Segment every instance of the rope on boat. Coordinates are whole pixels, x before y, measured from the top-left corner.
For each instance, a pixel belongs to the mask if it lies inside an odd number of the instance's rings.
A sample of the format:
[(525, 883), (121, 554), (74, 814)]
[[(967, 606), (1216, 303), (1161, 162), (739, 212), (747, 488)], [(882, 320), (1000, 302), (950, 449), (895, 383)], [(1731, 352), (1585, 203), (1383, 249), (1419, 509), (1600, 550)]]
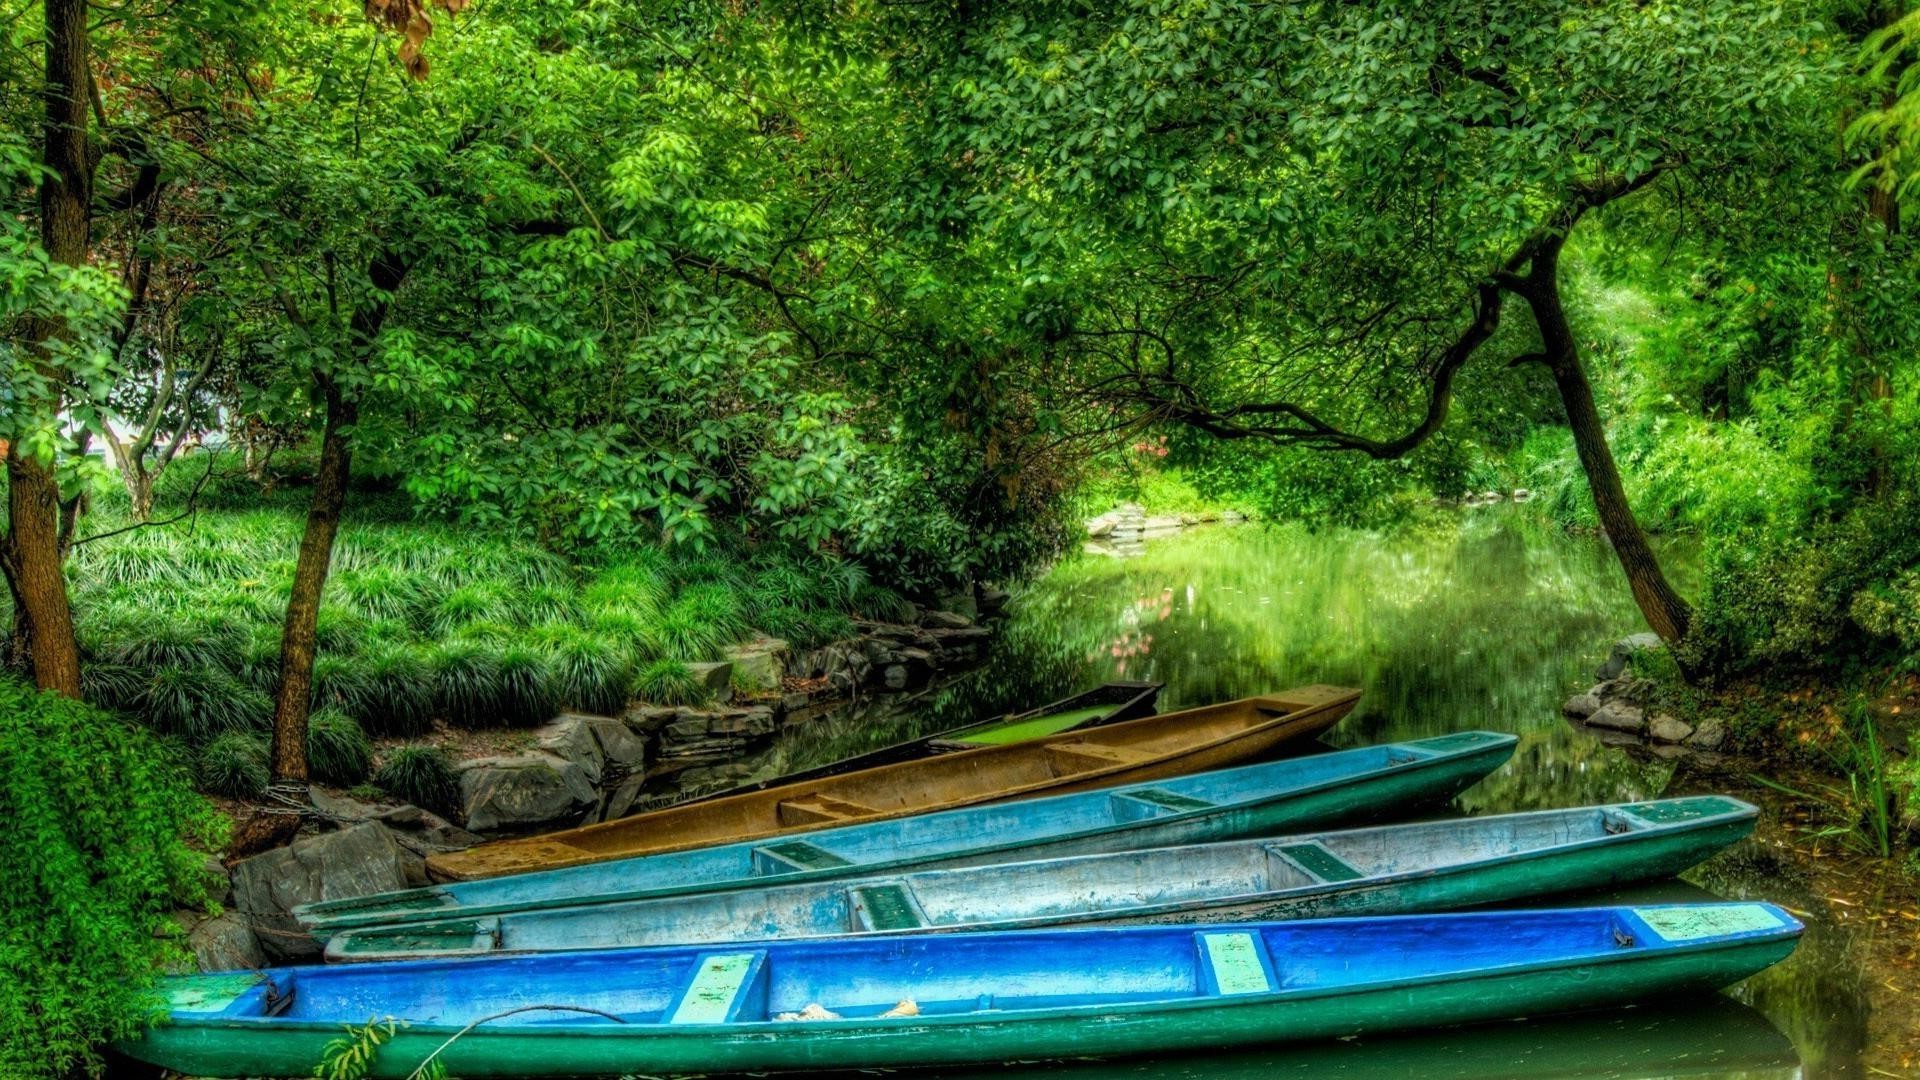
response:
[(427, 1069), (441, 1053), (465, 1035), (483, 1024), (517, 1014), (534, 1011), (574, 1012), (595, 1015), (625, 1025), (627, 1020), (613, 1013), (593, 1008), (565, 1005), (536, 1004), (518, 1007), (476, 1019), (444, 1042), (425, 1058), (408, 1076), (407, 1080), (421, 1080)]

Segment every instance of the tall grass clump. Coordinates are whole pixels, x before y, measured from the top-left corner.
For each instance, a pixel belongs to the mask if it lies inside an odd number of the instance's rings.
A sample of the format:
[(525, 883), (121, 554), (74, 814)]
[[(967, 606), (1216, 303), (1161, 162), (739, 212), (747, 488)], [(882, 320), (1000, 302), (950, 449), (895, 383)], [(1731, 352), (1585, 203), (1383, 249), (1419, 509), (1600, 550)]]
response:
[(345, 787), (350, 787), (365, 782), (371, 771), (372, 748), (366, 733), (352, 717), (337, 709), (325, 708), (314, 712), (309, 719), (307, 743), (308, 764), (311, 777), (319, 782)]
[(397, 799), (445, 815), (456, 814), (460, 804), (459, 784), (453, 762), (444, 751), (428, 746), (402, 746), (388, 754), (373, 779), (374, 784)]
[(364, 694), (359, 700), (346, 706), (348, 712), (361, 722), (368, 732), (379, 737), (403, 737), (419, 735), (431, 730), (435, 704), (432, 672), (420, 646), (388, 641), (374, 644), (361, 658)]
[(590, 713), (615, 714), (624, 706), (634, 671), (629, 654), (619, 644), (569, 624), (555, 623), (540, 628), (534, 637), (548, 657), (552, 692), (561, 705)]
[(534, 647), (463, 638), (441, 643), (428, 652), (428, 664), (434, 681), (436, 710), (452, 724), (461, 727), (532, 726), (552, 717), (557, 705), (549, 657)]
[(214, 737), (200, 750), (198, 774), (200, 786), (204, 791), (241, 799), (258, 798), (263, 794), (270, 780), (269, 745), (264, 737), (253, 733), (234, 731)]
[(650, 663), (641, 669), (634, 679), (633, 694), (641, 700), (664, 705), (694, 705), (703, 703), (709, 695), (706, 688), (698, 681), (685, 663), (676, 660), (662, 659)]
[(271, 719), (271, 702), (263, 692), (241, 682), (227, 671), (213, 667), (158, 667), (154, 669), (136, 699), (135, 711), (159, 732), (179, 735), (198, 745), (224, 733), (263, 730)]
[(5, 887), (0, 889), (0, 971), (6, 972), (6, 988), (0, 991), (0, 1076), (22, 1080), (52, 1080), (99, 1071), (98, 1047), (140, 1032), (152, 1017), (151, 986), (167, 967), (187, 961), (172, 914), (178, 908), (203, 908), (210, 898), (201, 860), (224, 842), (224, 822), (194, 790), (184, 761), (145, 730), (90, 705), (34, 689), (14, 679), (0, 679), (0, 840)]

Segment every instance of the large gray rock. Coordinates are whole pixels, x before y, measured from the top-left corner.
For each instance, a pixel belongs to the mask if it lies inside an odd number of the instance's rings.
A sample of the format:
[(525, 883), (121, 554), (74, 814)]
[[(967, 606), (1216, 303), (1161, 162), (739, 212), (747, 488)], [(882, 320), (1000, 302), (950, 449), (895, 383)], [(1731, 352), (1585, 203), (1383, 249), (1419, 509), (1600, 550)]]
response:
[(266, 966), (268, 959), (253, 929), (246, 917), (235, 911), (227, 911), (218, 916), (200, 921), (188, 931), (187, 945), (200, 971), (254, 970)]
[(297, 839), (293, 844), (242, 860), (232, 867), (236, 911), (248, 920), (267, 955), (286, 960), (308, 959), (320, 955), (321, 946), (300, 928), (290, 913), (298, 904), (362, 896), (407, 887), (408, 879), (403, 865), (407, 857), (386, 825), (368, 821), (343, 830)]
[(1682, 743), (1694, 734), (1693, 726), (1672, 716), (1665, 714), (1657, 714), (1648, 722), (1647, 731), (1649, 737), (1663, 743)]
[(553, 720), (535, 731), (537, 745), (540, 750), (578, 766), (584, 773), (591, 784), (598, 784), (601, 780), (605, 763), (605, 757), (599, 742), (583, 715), (566, 714)]
[(647, 754), (647, 742), (620, 719), (601, 716), (581, 716), (580, 720), (592, 734), (608, 767), (621, 767), (631, 770), (643, 767)]
[(785, 672), (789, 644), (782, 639), (763, 637), (728, 649), (728, 660), (733, 666), (731, 680), (746, 690), (757, 692), (778, 690)]
[(1601, 708), (1603, 703), (1599, 695), (1591, 690), (1568, 699), (1563, 705), (1563, 714), (1578, 719), (1584, 719), (1591, 716)]
[(1634, 734), (1643, 732), (1646, 725), (1644, 711), (1639, 707), (1620, 700), (1611, 700), (1583, 721), (1593, 727)]
[(687, 664), (687, 668), (697, 686), (701, 687), (714, 701), (723, 702), (731, 701), (733, 664), (728, 660)]
[(461, 764), (460, 783), (467, 828), (477, 831), (511, 829), (559, 822), (582, 814), (598, 802), (597, 792), (582, 766), (549, 753), (535, 752), (514, 756), (479, 759)]
[(972, 618), (959, 612), (950, 610), (931, 610), (923, 613), (920, 619), (920, 626), (931, 629), (962, 630), (973, 626)]
[(1663, 648), (1664, 644), (1656, 633), (1643, 632), (1620, 639), (1613, 644), (1607, 658), (1596, 671), (1596, 677), (1603, 681), (1613, 680), (1620, 677), (1633, 662), (1636, 653)]
[(1709, 718), (1701, 722), (1687, 741), (1688, 745), (1696, 749), (1710, 751), (1717, 751), (1725, 744), (1728, 734), (1726, 724), (1720, 718)]

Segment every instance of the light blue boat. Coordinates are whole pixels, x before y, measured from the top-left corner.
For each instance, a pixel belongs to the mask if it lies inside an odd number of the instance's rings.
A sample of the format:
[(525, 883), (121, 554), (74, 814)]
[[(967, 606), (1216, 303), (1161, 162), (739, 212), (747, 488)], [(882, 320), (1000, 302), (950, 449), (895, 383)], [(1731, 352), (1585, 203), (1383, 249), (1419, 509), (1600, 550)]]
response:
[(1657, 995), (1712, 993), (1788, 956), (1803, 928), (1782, 909), (1763, 903), (1716, 903), (1169, 926), (900, 935), (705, 947), (651, 948), (204, 974), (161, 982), (165, 1021), (117, 1047), (137, 1059), (195, 1076), (296, 1076), (310, 1070), (345, 1025), (391, 1016), (392, 1036), (366, 1063), (374, 1080), (404, 1080), (431, 1060), (465, 1080), (908, 1066), (1155, 1053), (1196, 1053), (1285, 1040), (1316, 1039), (1629, 1004)]
[(1285, 837), (842, 879), (673, 896), (349, 930), (333, 935), (325, 952), (329, 961), (379, 961), (686, 944), (713, 945), (865, 934), (1023, 929), (1055, 925), (1185, 923), (1284, 919), (1444, 910), (1659, 879), (1679, 873), (1750, 833), (1756, 808), (1730, 797), (1699, 797), (1478, 817)]
[(975, 807), (808, 832), (802, 836), (725, 845), (306, 905), (294, 913), (318, 939), (347, 928), (496, 915), (516, 911), (765, 886), (774, 875), (786, 883), (940, 866), (960, 866), (1207, 842), (1389, 817), (1421, 803), (1444, 802), (1507, 761), (1518, 741), (1511, 735), (1480, 731), (1308, 756), (1104, 790)]

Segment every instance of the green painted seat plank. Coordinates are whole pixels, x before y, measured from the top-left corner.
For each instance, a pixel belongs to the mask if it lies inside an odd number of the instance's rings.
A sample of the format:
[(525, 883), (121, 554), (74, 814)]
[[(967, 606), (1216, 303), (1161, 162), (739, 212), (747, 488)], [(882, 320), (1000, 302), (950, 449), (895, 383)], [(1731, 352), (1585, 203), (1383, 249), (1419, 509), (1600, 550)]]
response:
[(762, 846), (753, 850), (754, 871), (763, 874), (840, 868), (852, 865), (850, 861), (805, 841), (793, 840)]
[(925, 920), (914, 897), (902, 883), (884, 883), (853, 888), (849, 893), (855, 929), (871, 931), (906, 930), (917, 929), (925, 925)]
[(1324, 882), (1335, 883), (1357, 880), (1365, 875), (1316, 843), (1282, 845), (1276, 849), (1300, 867)]

